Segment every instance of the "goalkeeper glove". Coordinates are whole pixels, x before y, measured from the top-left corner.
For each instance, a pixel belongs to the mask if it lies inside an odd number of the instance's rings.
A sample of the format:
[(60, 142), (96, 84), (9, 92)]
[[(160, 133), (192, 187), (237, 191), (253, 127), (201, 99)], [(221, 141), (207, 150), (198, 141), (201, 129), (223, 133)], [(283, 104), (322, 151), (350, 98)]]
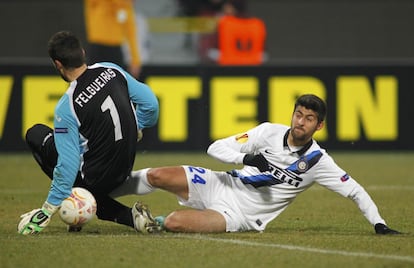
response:
[(269, 163), (263, 155), (259, 153), (260, 154), (246, 154), (243, 159), (243, 164), (251, 166), (257, 167), (261, 172), (270, 171)]
[(41, 208), (33, 210), (20, 216), (21, 219), (18, 225), (18, 233), (23, 235), (36, 234), (43, 230), (49, 223), (52, 216), (59, 208), (59, 206), (55, 206), (45, 202)]
[(380, 234), (384, 235), (391, 234), (401, 234), (400, 232), (389, 228), (387, 225), (380, 223), (376, 223), (374, 229), (375, 227), (375, 230), (376, 234)]

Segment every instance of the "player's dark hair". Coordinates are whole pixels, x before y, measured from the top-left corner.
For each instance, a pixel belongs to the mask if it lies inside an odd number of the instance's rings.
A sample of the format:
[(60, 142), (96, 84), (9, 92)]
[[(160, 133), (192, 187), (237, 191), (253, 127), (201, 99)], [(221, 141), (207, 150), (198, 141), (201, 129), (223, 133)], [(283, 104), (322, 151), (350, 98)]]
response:
[(50, 39), (48, 43), (48, 52), (51, 59), (60, 61), (65, 68), (77, 68), (83, 65), (86, 61), (83, 48), (79, 39), (75, 35), (70, 32), (66, 31), (61, 31), (54, 34)]
[(311, 94), (307, 94), (300, 96), (296, 101), (294, 108), (295, 111), (297, 107), (298, 106), (302, 106), (306, 108), (306, 109), (310, 109), (317, 113), (318, 117), (318, 122), (320, 122), (324, 121), (326, 114), (327, 109), (325, 103), (322, 99), (315, 95)]
[(227, 3), (233, 6), (237, 12), (237, 13), (241, 15), (245, 15), (247, 11), (247, 4), (246, 0), (227, 0), (223, 2), (226, 3)]

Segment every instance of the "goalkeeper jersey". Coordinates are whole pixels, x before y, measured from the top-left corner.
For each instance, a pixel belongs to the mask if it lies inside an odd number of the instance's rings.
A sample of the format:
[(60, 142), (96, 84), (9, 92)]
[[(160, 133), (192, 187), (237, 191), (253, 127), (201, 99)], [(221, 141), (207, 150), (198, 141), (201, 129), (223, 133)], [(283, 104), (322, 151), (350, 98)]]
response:
[(70, 83), (69, 87), (58, 103), (55, 109), (54, 126), (54, 136), (58, 157), (57, 164), (54, 170), (52, 183), (47, 202), (57, 206), (69, 195), (79, 171), (83, 183), (93, 188), (95, 192), (108, 193), (128, 176), (134, 163), (138, 129), (154, 126), (157, 121), (159, 112), (158, 102), (154, 94), (148, 86), (136, 80), (117, 65), (110, 63), (99, 63), (91, 66), (76, 80)]

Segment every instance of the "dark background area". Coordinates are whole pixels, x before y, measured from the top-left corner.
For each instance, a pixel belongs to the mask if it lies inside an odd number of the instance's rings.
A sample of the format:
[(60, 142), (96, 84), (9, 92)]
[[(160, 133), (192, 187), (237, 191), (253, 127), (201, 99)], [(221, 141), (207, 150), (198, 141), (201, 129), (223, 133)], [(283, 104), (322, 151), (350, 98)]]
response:
[[(264, 19), (268, 29), (267, 49), (269, 53), (269, 59), (268, 64), (307, 62), (314, 64), (320, 61), (340, 62), (360, 60), (367, 61), (412, 61), (414, 57), (414, 0), (408, 0), (256, 0), (252, 0), (248, 2), (249, 13)], [(37, 1), (25, 0), (0, 0), (0, 28), (1, 34), (0, 51), (0, 60), (4, 63), (32, 62), (47, 61), (46, 48), (46, 43), (51, 34), (56, 31), (64, 29), (76, 32), (84, 40), (85, 34), (83, 14), (83, 2), (79, 0), (41, 0)], [(136, 5), (141, 5), (139, 0)]]

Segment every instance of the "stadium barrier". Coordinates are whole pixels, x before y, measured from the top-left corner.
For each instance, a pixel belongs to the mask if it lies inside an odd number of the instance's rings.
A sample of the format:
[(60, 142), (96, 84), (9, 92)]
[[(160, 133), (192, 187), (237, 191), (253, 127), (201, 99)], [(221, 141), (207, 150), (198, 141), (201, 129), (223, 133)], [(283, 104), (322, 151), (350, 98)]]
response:
[[(160, 117), (157, 126), (144, 131), (144, 139), (139, 145), (140, 150), (164, 151), (171, 150), (189, 151), (194, 150), (205, 150), (212, 140), (245, 131), (264, 121), (276, 122), (289, 124), (295, 98), (302, 93), (315, 93), (327, 101), (328, 113), (325, 128), (315, 136), (318, 141), (332, 150), (414, 150), (414, 140), (410, 136), (412, 117), (410, 103), (414, 98), (414, 81), (412, 77), (414, 66), (409, 65), (341, 66), (333, 65), (315, 66), (300, 66), (227, 67), (199, 66), (146, 66), (139, 80), (150, 85), (160, 100)], [(28, 150), (23, 140), (26, 130), (35, 123), (43, 123), (53, 127), (53, 113), (56, 103), (67, 87), (67, 83), (63, 81), (51, 66), (24, 65), (0, 66), (0, 152)]]

